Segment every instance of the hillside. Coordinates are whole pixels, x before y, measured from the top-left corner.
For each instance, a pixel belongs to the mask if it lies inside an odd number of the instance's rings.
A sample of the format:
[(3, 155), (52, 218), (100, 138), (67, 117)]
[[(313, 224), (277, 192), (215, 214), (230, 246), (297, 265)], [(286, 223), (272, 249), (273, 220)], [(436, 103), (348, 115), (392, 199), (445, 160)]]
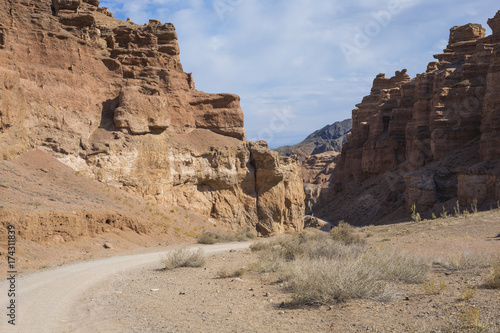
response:
[(346, 120), (329, 125), (326, 126), (321, 129), (314, 132), (305, 139), (299, 143), (294, 145), (280, 147), (275, 149), (280, 155), (287, 156), (294, 154), (299, 156), (299, 159), (303, 160), (307, 156), (319, 154), (331, 151), (339, 152), (346, 139), (347, 134), (350, 133), (352, 126), (352, 119), (346, 119)]

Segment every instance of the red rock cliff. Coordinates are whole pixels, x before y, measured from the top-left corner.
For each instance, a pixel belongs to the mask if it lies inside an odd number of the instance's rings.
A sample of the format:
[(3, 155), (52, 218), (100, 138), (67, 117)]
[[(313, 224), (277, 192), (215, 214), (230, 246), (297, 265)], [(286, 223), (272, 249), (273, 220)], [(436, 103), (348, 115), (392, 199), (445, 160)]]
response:
[[(361, 224), (374, 223), (405, 216), (409, 206), (415, 203), (422, 213), (436, 211), (458, 199), (462, 205), (469, 205), (474, 199), (485, 204), (500, 199), (500, 173), (498, 167), (500, 156), (500, 96), (500, 11), (488, 22), (494, 33), (490, 36), (485, 37), (485, 30), (479, 23), (451, 28), (449, 43), (443, 53), (435, 56), (438, 61), (429, 64), (426, 72), (411, 79), (404, 70), (387, 79), (383, 73), (375, 78), (370, 95), (366, 96), (353, 112), (353, 129), (343, 148), (333, 181), (335, 189), (326, 194), (330, 203), (318, 208), (320, 216), (332, 219), (347, 218), (351, 223)], [(353, 196), (358, 195), (355, 204), (342, 201)]]
[[(174, 25), (153, 20), (147, 24), (139, 25), (115, 19), (97, 0), (14, 0), (0, 2), (0, 156), (7, 159), (34, 148), (41, 148), (81, 173), (99, 181), (117, 186), (133, 194), (161, 204), (177, 205), (225, 222), (235, 227), (251, 226), (266, 234), (280, 233), (286, 230), (301, 230), (304, 206), (300, 167), (291, 159), (281, 159), (263, 143), (251, 145), (245, 138), (239, 97), (231, 94), (210, 94), (195, 90), (193, 75), (184, 72), (179, 59), (179, 48)], [(268, 174), (274, 174), (272, 192), (262, 190), (261, 184)]]

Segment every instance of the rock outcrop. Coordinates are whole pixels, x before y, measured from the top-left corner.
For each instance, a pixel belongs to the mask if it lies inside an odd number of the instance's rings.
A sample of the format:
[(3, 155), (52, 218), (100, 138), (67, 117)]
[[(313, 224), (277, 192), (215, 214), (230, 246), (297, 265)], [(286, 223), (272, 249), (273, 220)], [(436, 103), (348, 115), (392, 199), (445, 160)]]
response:
[(352, 126), (352, 119), (346, 119), (346, 120), (325, 126), (321, 129), (314, 132), (301, 142), (295, 145), (279, 147), (274, 149), (283, 156), (291, 156), (298, 159), (302, 167), (302, 175), (304, 183), (305, 201), (305, 210), (306, 214), (312, 214), (315, 207), (322, 205), (318, 201), (322, 192), (330, 186), (331, 181), (340, 152), (348, 134), (351, 130)]
[[(332, 189), (321, 201), (326, 202), (318, 213), (321, 218), (336, 219), (345, 218), (355, 224), (381, 223), (391, 218), (407, 216), (409, 207), (416, 203), (417, 210), (425, 216), (459, 200), (462, 205), (469, 205), (474, 199), (487, 206), (500, 198), (499, 186), (500, 132), (500, 30), (500, 11), (488, 23), (493, 31), (493, 35), (485, 37), (485, 30), (480, 24), (470, 24), (451, 28), (449, 43), (443, 53), (435, 56), (438, 61), (429, 64), (426, 72), (412, 79), (403, 71), (388, 79), (381, 73), (375, 78), (371, 92), (353, 112), (353, 128), (344, 146), (332, 182)], [(364, 210), (346, 203), (341, 205), (345, 198), (354, 198), (354, 194), (365, 196), (366, 202), (378, 206), (367, 216)], [(367, 204), (359, 203), (368, 210)]]
[(297, 155), (301, 161), (310, 156), (332, 151), (333, 152), (340, 152), (348, 134), (351, 130), (352, 126), (352, 119), (347, 119), (342, 121), (326, 126), (321, 129), (314, 132), (301, 142), (297, 144), (289, 146), (285, 146), (274, 149), (284, 156), (288, 156)]
[(300, 166), (291, 158), (281, 158), (262, 143), (246, 142), (239, 96), (229, 94), (210, 94), (195, 90), (193, 74), (184, 72), (179, 57), (179, 47), (174, 25), (153, 20), (143, 25), (118, 20), (95, 0), (24, 0), (4, 2), (0, 7), (0, 152), (3, 159), (9, 159), (34, 148), (43, 149), (82, 174), (106, 184), (113, 185), (144, 199), (164, 205), (176, 205), (221, 221), (234, 228), (252, 226), (265, 235), (302, 229), (304, 208)]

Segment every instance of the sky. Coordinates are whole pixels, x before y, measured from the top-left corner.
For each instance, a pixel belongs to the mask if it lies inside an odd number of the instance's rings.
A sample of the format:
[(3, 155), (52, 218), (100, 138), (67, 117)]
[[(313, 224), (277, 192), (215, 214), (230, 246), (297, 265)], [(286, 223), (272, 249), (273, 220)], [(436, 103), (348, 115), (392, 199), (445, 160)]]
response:
[(119, 19), (131, 18), (134, 23), (141, 24), (153, 19), (174, 24), (179, 38), (180, 56), (184, 71), (193, 73), (196, 89), (211, 93), (232, 93), (240, 96), (245, 119), (246, 136), (249, 141), (266, 140), (272, 148), (299, 142), (312, 132), (325, 126), (351, 117), (352, 111), (370, 91), (373, 80), (378, 73), (386, 73), (386, 77), (393, 76), (395, 71), (406, 68), (411, 77), (426, 70), (427, 64), (447, 46), (450, 27), (472, 23), (481, 23), (486, 29), (487, 36), (492, 33), (486, 22), (500, 10), (499, 0), (349, 0), (123, 0), (101, 0), (101, 6), (106, 7)]

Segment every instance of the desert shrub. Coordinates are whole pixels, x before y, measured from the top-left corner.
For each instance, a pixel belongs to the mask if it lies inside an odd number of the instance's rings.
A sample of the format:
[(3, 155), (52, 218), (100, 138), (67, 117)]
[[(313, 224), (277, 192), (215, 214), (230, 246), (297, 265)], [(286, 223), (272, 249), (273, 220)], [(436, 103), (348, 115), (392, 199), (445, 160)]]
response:
[(498, 261), (491, 266), (489, 274), (486, 277), (485, 281), (484, 286), (491, 289), (500, 289), (500, 261)]
[(212, 244), (226, 242), (231, 241), (229, 240), (228, 239), (228, 235), (222, 233), (216, 232), (214, 232), (204, 231), (199, 237), (197, 241), (198, 243), (203, 244)]
[(260, 252), (260, 259), (256, 264), (252, 265), (252, 269), (264, 272), (277, 272), (281, 280), (285, 281), (288, 289), (292, 293), (293, 302), (297, 304), (319, 305), (339, 301), (343, 301), (353, 298), (363, 298), (386, 299), (390, 297), (390, 284), (394, 282), (419, 283), (424, 281), (429, 267), (424, 261), (405, 253), (398, 253), (388, 250), (376, 250), (370, 251), (361, 243), (355, 242), (344, 242), (347, 238), (342, 235), (341, 240), (334, 239), (331, 235), (311, 228), (300, 234), (284, 237), (280, 237), (265, 243)]
[(354, 227), (343, 221), (340, 221), (337, 227), (333, 228), (330, 232), (330, 237), (335, 240), (343, 243), (347, 245), (354, 244), (365, 244), (365, 240), (360, 237), (355, 231)]
[(267, 250), (270, 248), (270, 244), (267, 242), (255, 242), (250, 245), (250, 248), (252, 252), (257, 252)]
[(440, 281), (438, 286), (434, 280), (430, 280), (428, 283), (424, 283), (423, 282), (422, 287), (427, 294), (430, 295), (436, 295), (441, 294), (445, 290), (447, 286), (445, 282), (444, 281)]
[(385, 250), (375, 253), (371, 259), (374, 265), (378, 266), (380, 277), (378, 278), (388, 281), (394, 281), (408, 283), (421, 283), (425, 281), (428, 272), (431, 266), (422, 258), (411, 255), (405, 252), (397, 253), (392, 250)]
[(466, 301), (472, 299), (475, 295), (477, 292), (477, 286), (471, 287), (466, 286), (461, 290), (461, 294), (458, 300), (462, 301)]
[(459, 321), (461, 325), (460, 326), (464, 328), (475, 328), (480, 327), (479, 322), (480, 315), (480, 311), (478, 308), (474, 307), (468, 307), (462, 311), (459, 316)]
[(421, 221), (421, 217), (419, 213), (418, 214), (417, 210), (415, 202), (411, 207), (411, 218), (414, 222), (418, 222), (417, 223)]
[(387, 284), (382, 281), (377, 279), (378, 271), (376, 267), (362, 257), (352, 260), (334, 260), (322, 258), (318, 260), (304, 259), (298, 260), (289, 265), (284, 273), (288, 289), (292, 294), (293, 303), (297, 304), (316, 305), (326, 304), (337, 301), (344, 301), (355, 298), (380, 298), (389, 295)]
[(274, 272), (280, 270), (281, 267), (288, 262), (301, 259), (318, 259), (322, 258), (333, 259), (338, 259), (348, 257), (356, 257), (360, 254), (366, 252), (365, 248), (359, 244), (346, 245), (341, 242), (333, 240), (328, 233), (314, 229), (307, 229), (301, 233), (288, 236), (282, 236), (265, 243), (267, 245), (254, 245), (255, 251), (260, 250), (259, 262), (250, 266), (254, 270), (264, 272)]
[(222, 279), (223, 278), (234, 278), (243, 276), (245, 274), (246, 270), (245, 268), (241, 268), (231, 272), (226, 269), (222, 269), (217, 272), (217, 277)]
[(246, 228), (246, 229), (239, 231), (236, 233), (235, 238), (238, 241), (245, 241), (249, 240), (254, 239), (258, 236), (257, 235), (256, 231), (251, 229), (252, 228)]
[(205, 231), (199, 236), (197, 242), (201, 244), (211, 244), (227, 242), (241, 241), (245, 241), (250, 239), (254, 239), (256, 237), (256, 233), (249, 228), (239, 231), (234, 234), (226, 233), (219, 232)]
[(446, 257), (438, 257), (434, 262), (449, 270), (456, 271), (460, 271), (490, 267), (493, 260), (492, 257), (487, 255), (474, 253), (464, 252), (465, 253), (453, 254)]
[(203, 266), (205, 262), (205, 258), (203, 256), (203, 251), (201, 248), (194, 252), (191, 250), (185, 248), (181, 248), (173, 252), (163, 259), (162, 260), (163, 265), (165, 270), (168, 270), (180, 267), (199, 267)]

